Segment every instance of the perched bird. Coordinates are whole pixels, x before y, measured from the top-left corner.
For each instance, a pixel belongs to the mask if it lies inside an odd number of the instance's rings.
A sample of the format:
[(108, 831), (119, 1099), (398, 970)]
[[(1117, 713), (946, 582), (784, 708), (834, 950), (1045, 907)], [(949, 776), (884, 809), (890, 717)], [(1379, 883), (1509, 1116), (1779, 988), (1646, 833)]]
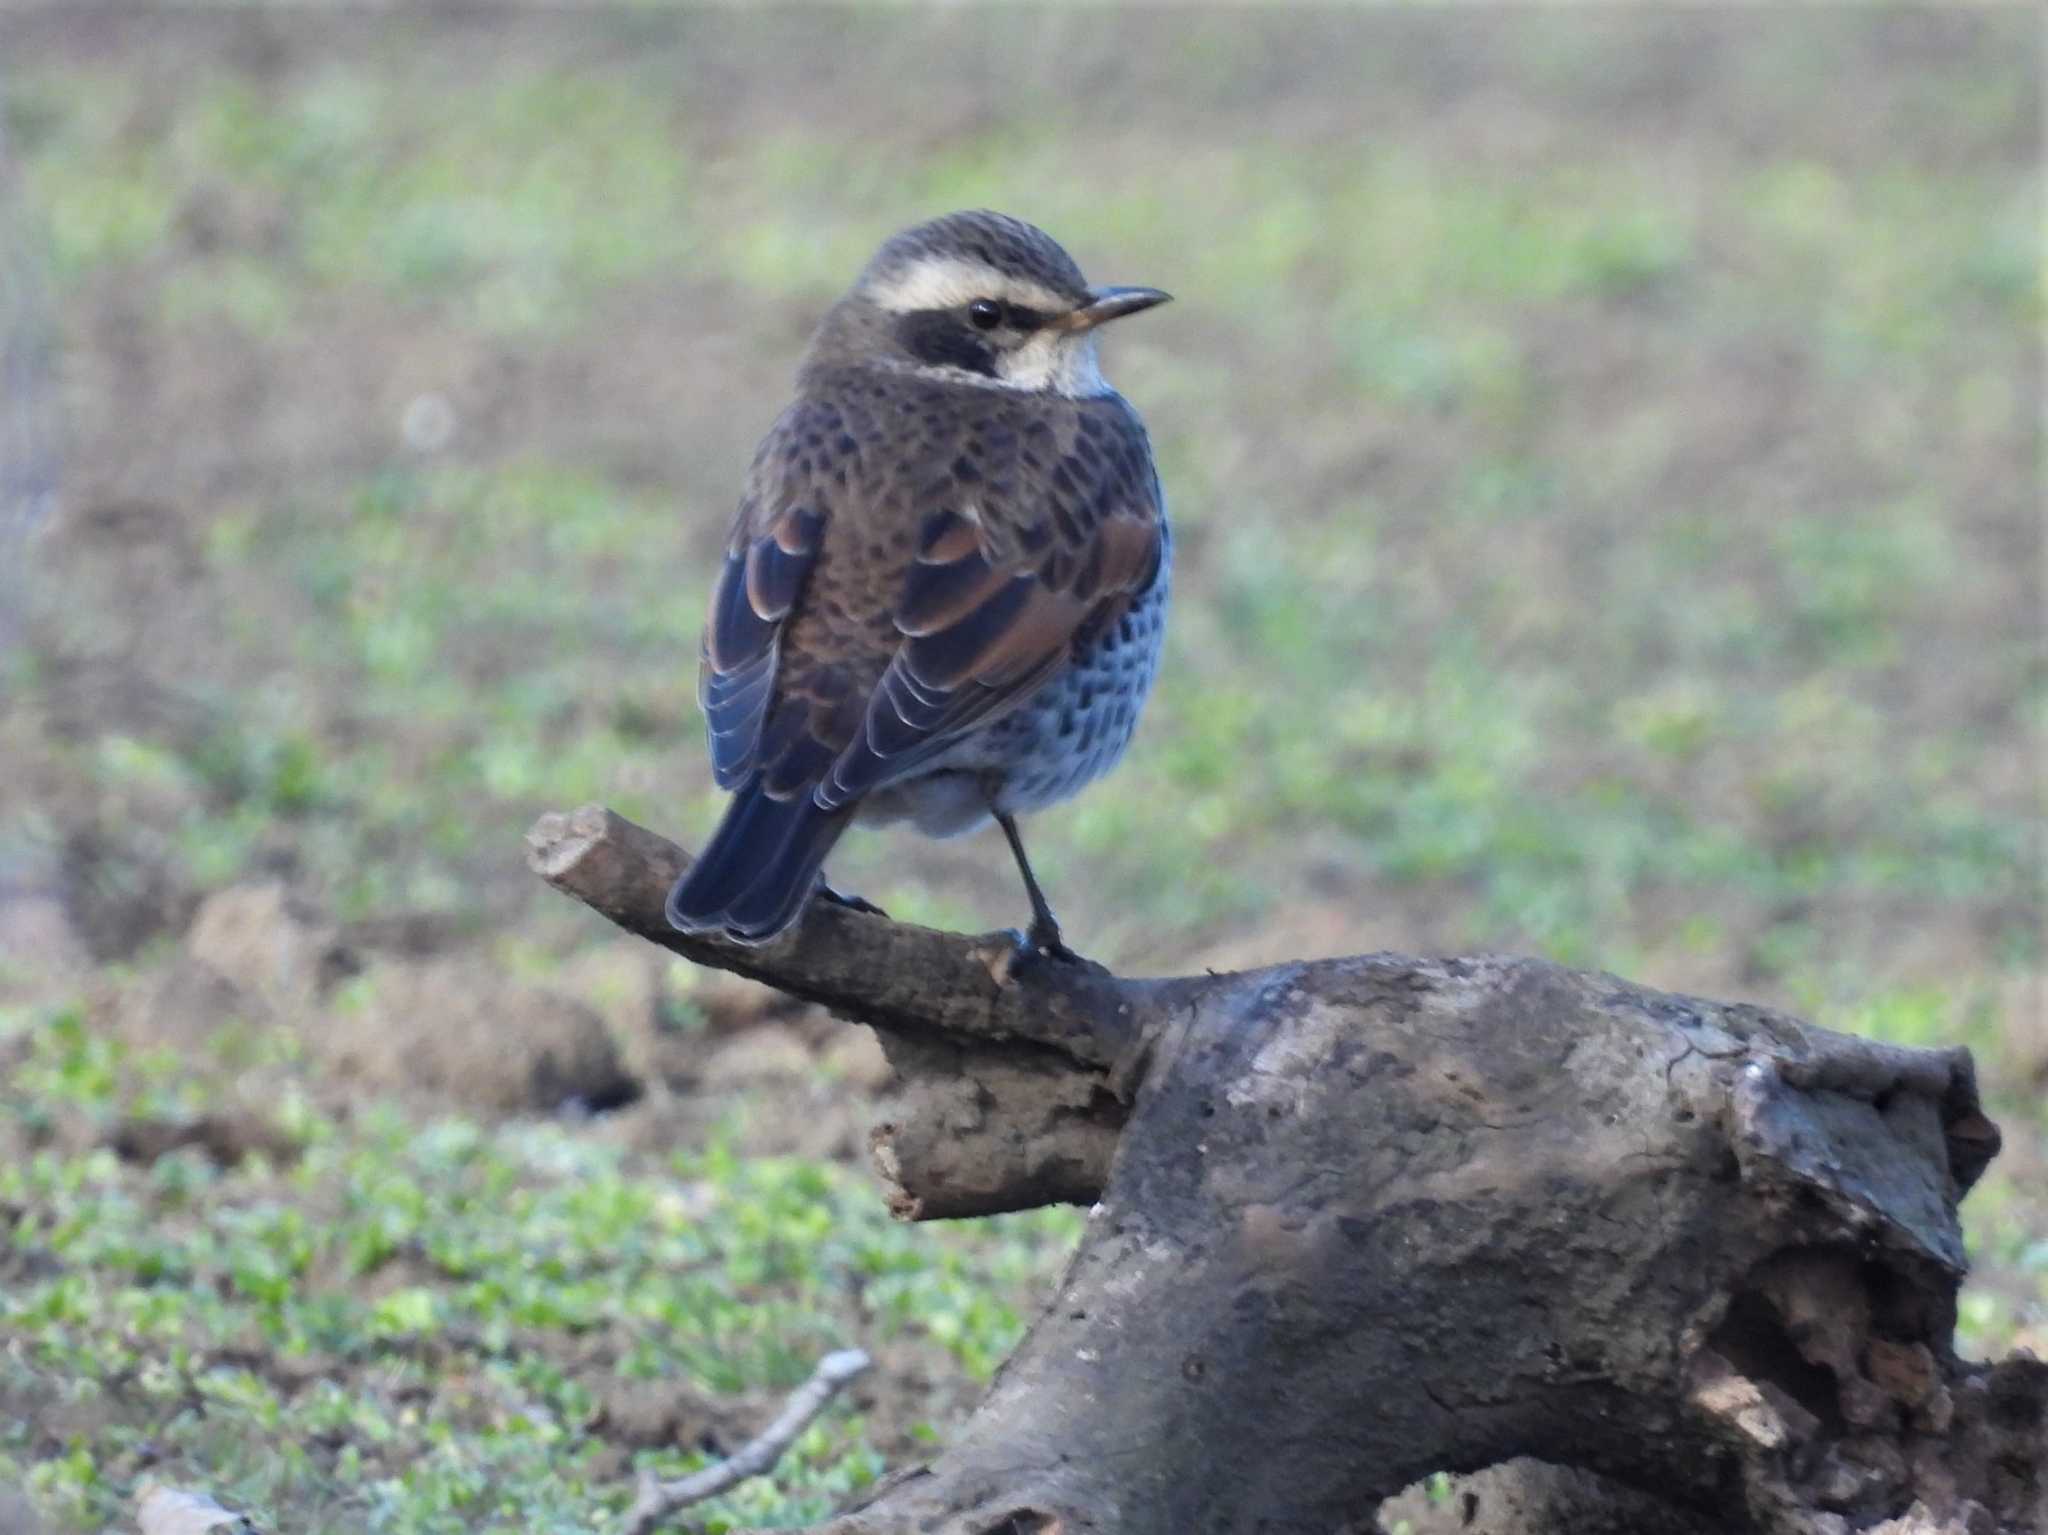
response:
[(1027, 949), (1072, 958), (1026, 857), (1014, 818), (1066, 798), (1111, 768), (1125, 750), (1156, 671), (1169, 584), (1170, 538), (1147, 436), (1137, 412), (1103, 380), (1095, 349), (1100, 325), (1168, 301), (1152, 287), (1090, 287), (1071, 257), (1041, 229), (985, 210), (938, 217), (892, 237), (822, 321), (799, 368), (796, 398), (767, 432), (748, 475), (702, 637), (699, 689), (716, 783), (734, 795), (711, 841), (669, 894), (666, 915), (675, 928), (759, 944), (789, 928), (821, 881), (822, 863), (850, 821), (904, 821), (941, 838), (996, 821), (1009, 841), (1033, 908)]

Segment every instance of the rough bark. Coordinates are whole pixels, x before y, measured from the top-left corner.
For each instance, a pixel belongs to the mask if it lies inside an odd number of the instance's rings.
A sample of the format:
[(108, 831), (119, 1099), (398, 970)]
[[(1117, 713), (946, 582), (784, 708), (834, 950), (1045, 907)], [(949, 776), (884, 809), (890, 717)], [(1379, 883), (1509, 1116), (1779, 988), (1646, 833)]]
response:
[(667, 840), (598, 806), (543, 817), (529, 835), (530, 863), (544, 879), (629, 931), (702, 964), (749, 976), (875, 1029), (904, 1086), (901, 1112), (873, 1133), (875, 1156), (897, 1214), (920, 1219), (981, 1215), (1060, 1202), (1089, 1203), (1100, 1191), (1126, 1110), (1115, 1089), (1142, 1050), (1146, 1028), (1202, 983), (1121, 980), (1098, 968), (1036, 962), (1014, 977), (1015, 936), (1001, 933), (971, 939), (900, 923), (825, 901), (814, 901), (797, 930), (768, 945), (752, 947), (669, 929), (658, 898), (688, 864), (688, 855)]
[(1955, 1206), (1997, 1149), (1965, 1051), (1900, 1049), (1822, 1030), (1769, 1010), (1670, 995), (1524, 958), (1364, 956), (1161, 982), (1037, 962), (1007, 972), (1000, 942), (935, 934), (822, 904), (784, 941), (752, 951), (665, 932), (660, 898), (686, 854), (594, 808), (535, 827), (535, 865), (553, 884), (666, 947), (761, 978), (879, 1029), (906, 1080), (908, 1111), (878, 1133), (878, 1163), (905, 1215), (973, 1213), (1066, 1199), (1098, 1202), (1059, 1293), (946, 1452), (823, 1528), (835, 1534), (1367, 1530), (1381, 1502), (1431, 1471), (1475, 1472), (1522, 1456), (1575, 1469), (1573, 1476), (1511, 1467), (1454, 1495), (1466, 1523), (1521, 1497), (1518, 1530), (1602, 1528), (1656, 1528), (1835, 1534), (1903, 1518), (1975, 1535), (2048, 1528), (2048, 1368), (2021, 1357), (1990, 1368), (1959, 1362), (1952, 1349), (1955, 1292), (1965, 1264)]

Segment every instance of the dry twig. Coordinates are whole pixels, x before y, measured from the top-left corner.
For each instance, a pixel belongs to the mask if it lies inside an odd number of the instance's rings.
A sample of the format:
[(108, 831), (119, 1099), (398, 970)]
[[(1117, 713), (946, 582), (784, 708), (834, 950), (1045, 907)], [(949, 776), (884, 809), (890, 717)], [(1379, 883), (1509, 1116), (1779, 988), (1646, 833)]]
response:
[(791, 1395), (780, 1414), (758, 1435), (725, 1461), (681, 1479), (664, 1483), (650, 1473), (642, 1476), (635, 1500), (625, 1517), (625, 1535), (646, 1535), (676, 1511), (718, 1495), (741, 1481), (768, 1472), (794, 1441), (843, 1387), (870, 1368), (870, 1357), (858, 1348), (832, 1352), (821, 1359), (808, 1380)]

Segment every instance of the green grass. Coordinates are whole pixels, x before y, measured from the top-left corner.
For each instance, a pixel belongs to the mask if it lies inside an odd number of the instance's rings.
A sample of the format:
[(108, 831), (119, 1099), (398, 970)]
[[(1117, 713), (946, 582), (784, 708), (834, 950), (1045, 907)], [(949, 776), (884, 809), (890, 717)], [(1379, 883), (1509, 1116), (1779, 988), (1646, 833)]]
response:
[[(216, 1096), (220, 1060), (130, 1056), (69, 1012), (15, 1023), (0, 1046), (19, 1050), (0, 1097), (0, 1115), (23, 1132), (0, 1171), (10, 1279), (0, 1300), (0, 1477), (22, 1480), (65, 1529), (119, 1523), (138, 1471), (207, 1488), (276, 1527), (434, 1532), (486, 1528), (582, 1529), (623, 1507), (638, 1469), (675, 1477), (705, 1463), (698, 1448), (630, 1448), (605, 1403), (622, 1385), (742, 1401), (717, 1427), (728, 1452), (765, 1421), (764, 1407), (834, 1347), (859, 1346), (969, 1384), (986, 1382), (1078, 1232), (1071, 1212), (997, 1220), (976, 1231), (907, 1227), (888, 1219), (866, 1178), (837, 1165), (738, 1156), (718, 1142), (662, 1158), (628, 1155), (563, 1126), (420, 1118), (369, 1102), (331, 1113), (286, 1038), (258, 1041), (270, 1123), (297, 1152), (281, 1165), (257, 1157), (225, 1171), (194, 1150), (133, 1167), (102, 1142), (124, 1115), (186, 1112)], [(817, 1517), (873, 1479), (884, 1465), (860, 1412), (842, 1404), (801, 1437), (773, 1479), (745, 1485), (695, 1513), (709, 1529)], [(943, 1417), (890, 1424), (889, 1445), (934, 1437)], [(249, 1042), (228, 1035), (215, 1048), (246, 1063)]]

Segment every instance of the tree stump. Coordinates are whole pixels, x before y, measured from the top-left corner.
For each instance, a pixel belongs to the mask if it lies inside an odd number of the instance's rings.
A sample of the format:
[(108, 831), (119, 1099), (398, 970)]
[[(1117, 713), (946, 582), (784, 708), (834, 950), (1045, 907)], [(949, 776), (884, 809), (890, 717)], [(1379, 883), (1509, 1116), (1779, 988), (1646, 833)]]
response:
[(1446, 1529), (1750, 1531), (1765, 1535), (2048, 1530), (2048, 1368), (2023, 1355), (1986, 1367), (1953, 1352), (1956, 1289), (1966, 1268), (1956, 1205), (1998, 1149), (1966, 1051), (1904, 1049), (1827, 1031), (1763, 1008), (1676, 996), (1526, 958), (1369, 955), (1162, 981), (1014, 956), (1007, 936), (965, 939), (816, 901), (797, 931), (757, 949), (669, 931), (661, 902), (687, 854), (606, 810), (543, 817), (528, 839), (537, 873), (623, 927), (696, 961), (745, 974), (876, 1028), (903, 1083), (905, 1110), (873, 1133), (876, 1166), (901, 1217), (959, 1217), (1065, 1201), (1092, 1205), (1085, 1236), (1056, 1295), (951, 1446), (822, 1527), (833, 1535), (1372, 1531), (1381, 1502), (1433, 1471), (1460, 1472)]

